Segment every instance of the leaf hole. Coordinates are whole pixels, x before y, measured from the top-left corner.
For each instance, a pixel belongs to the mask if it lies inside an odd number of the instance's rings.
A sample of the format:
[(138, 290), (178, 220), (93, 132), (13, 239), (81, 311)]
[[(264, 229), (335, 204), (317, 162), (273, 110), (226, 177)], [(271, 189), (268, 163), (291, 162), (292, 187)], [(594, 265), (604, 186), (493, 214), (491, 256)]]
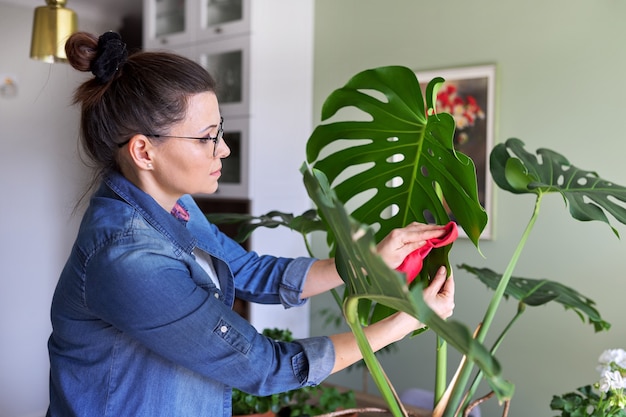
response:
[(346, 105), (348, 106), (338, 109), (336, 113), (329, 117), (323, 119), (324, 124), (331, 124), (336, 122), (340, 122), (348, 120), (351, 121), (357, 121), (370, 122), (374, 120), (373, 116), (369, 113), (358, 108), (354, 106)]
[(395, 177), (385, 183), (385, 186), (388, 188), (397, 188), (403, 185), (404, 184), (404, 180), (402, 177), (398, 176)]
[(423, 212), (423, 216), (426, 223), (431, 224), (436, 224), (436, 219), (432, 212), (428, 210), (424, 210)]
[(374, 224), (370, 225), (370, 229), (372, 230), (374, 234), (378, 233), (378, 232), (381, 228), (382, 227), (380, 223), (372, 223)]
[(389, 101), (387, 97), (381, 92), (377, 90), (371, 89), (359, 89), (357, 90), (363, 94), (364, 94), (374, 98), (384, 103), (388, 103)]
[(337, 176), (332, 182), (331, 187), (333, 188), (347, 180), (355, 176), (367, 171), (371, 169), (375, 166), (375, 162), (367, 162), (369, 163), (357, 164), (349, 166), (345, 169), (339, 174)]
[(622, 209), (626, 209), (626, 202), (619, 199), (612, 195), (608, 195), (606, 198), (608, 201), (618, 206), (622, 207)]
[(331, 155), (338, 152), (349, 148), (362, 146), (366, 146), (374, 142), (370, 139), (338, 139), (327, 145), (322, 148), (319, 153), (317, 160), (322, 160)]
[(398, 142), (399, 140), (399, 138), (397, 137), (388, 137), (387, 140), (389, 142)]
[(403, 154), (398, 153), (396, 154), (395, 154), (386, 159), (386, 162), (391, 163), (396, 163), (401, 162), (405, 159), (405, 155)]
[(380, 218), (384, 220), (388, 220), (392, 218), (398, 214), (399, 212), (399, 206), (396, 204), (392, 204), (381, 212), (380, 214)]
[(427, 177), (429, 176), (429, 172), (427, 167), (426, 166), (422, 166), (420, 167), (420, 171), (422, 175), (422, 176)]
[(360, 207), (365, 203), (373, 198), (377, 193), (377, 189), (368, 189), (356, 194), (351, 198), (344, 204), (346, 211), (350, 214)]

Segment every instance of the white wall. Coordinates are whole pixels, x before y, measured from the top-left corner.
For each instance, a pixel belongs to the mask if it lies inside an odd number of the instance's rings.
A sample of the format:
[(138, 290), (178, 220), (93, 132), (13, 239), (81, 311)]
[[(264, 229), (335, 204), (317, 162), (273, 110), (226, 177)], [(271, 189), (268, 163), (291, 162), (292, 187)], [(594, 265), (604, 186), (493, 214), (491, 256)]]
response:
[[(312, 130), (313, 74), (313, 0), (265, 0), (261, 2), (251, 2), (252, 35), (251, 39), (250, 108), (250, 193), (252, 214), (259, 215), (274, 210), (299, 214), (310, 208), (310, 203), (299, 172), (300, 166), (305, 160), (305, 149), (306, 141)], [(281, 305), (266, 305), (252, 304), (250, 308), (252, 324), (260, 331), (267, 327), (290, 328), (296, 338), (309, 336), (309, 302), (302, 307), (285, 310)], [(260, 253), (267, 253), (287, 257), (307, 256), (302, 236), (285, 228), (255, 231), (251, 239), (252, 249)]]
[[(394, 0), (393, 5), (379, 0), (316, 0), (315, 57), (315, 121), (319, 121), (321, 104), (331, 91), (343, 85), (353, 74), (369, 68), (396, 64), (423, 70), (495, 63), (497, 67), (496, 143), (514, 136), (525, 141), (530, 152), (542, 146), (561, 152), (580, 168), (598, 171), (601, 176), (626, 186), (626, 172), (623, 161), (626, 145), (623, 135), (626, 59), (624, 46), (626, 2), (613, 0), (564, 0), (540, 1), (487, 0), (432, 2), (409, 0)], [(544, 199), (540, 217), (515, 273), (521, 276), (553, 279), (575, 288), (596, 301), (600, 313), (614, 326), (609, 332), (595, 334), (590, 325), (582, 324), (574, 313), (556, 305), (528, 309), (504, 343), (497, 355), (504, 367), (504, 375), (517, 385), (509, 417), (555, 415), (548, 409), (552, 395), (570, 391), (596, 380), (595, 361), (604, 348), (626, 347), (624, 257), (626, 250), (626, 226), (616, 224), (623, 238), (618, 241), (607, 226), (599, 222), (581, 223), (570, 218), (560, 196), (554, 195)], [(531, 214), (533, 199), (497, 190), (494, 218), (497, 239), (480, 244), (486, 259), (482, 259), (466, 240), (455, 243), (451, 260), (453, 264), (467, 263), (503, 271)], [(387, 372), (399, 391), (413, 385), (432, 389), (434, 340), (427, 336), (405, 341), (397, 354), (383, 356)], [(492, 293), (474, 278), (457, 270), (457, 305), (454, 317), (474, 327), (481, 318)], [(318, 309), (332, 305), (332, 300), (317, 299), (312, 307), (314, 333), (329, 332), (319, 324)], [(513, 313), (516, 306), (512, 301), (501, 308), (494, 329)], [(335, 381), (360, 387), (359, 373), (344, 373)], [(503, 415), (492, 400), (483, 407), (485, 416)]]
[[(80, 215), (72, 216), (72, 211), (81, 191), (81, 183), (85, 183), (87, 173), (77, 156), (78, 109), (71, 105), (71, 94), (84, 75), (63, 64), (51, 65), (29, 59), (30, 37), (33, 9), (0, 3), (0, 74), (9, 74), (16, 77), (18, 93), (14, 98), (0, 97), (0, 202), (4, 213), (0, 218), (0, 417), (19, 417), (43, 415), (48, 402), (48, 362), (46, 342), (50, 332), (49, 309), (53, 290), (75, 234)], [(79, 15), (79, 27), (86, 30), (105, 31), (105, 26), (81, 20)]]

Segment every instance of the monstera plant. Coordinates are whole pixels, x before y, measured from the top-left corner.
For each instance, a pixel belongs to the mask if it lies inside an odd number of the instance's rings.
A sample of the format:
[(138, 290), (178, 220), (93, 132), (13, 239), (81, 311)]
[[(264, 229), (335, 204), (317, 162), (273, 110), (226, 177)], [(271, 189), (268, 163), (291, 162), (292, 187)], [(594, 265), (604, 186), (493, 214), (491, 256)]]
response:
[[(389, 269), (375, 251), (375, 244), (391, 230), (414, 221), (447, 224), (452, 217), (478, 249), (480, 236), (487, 222), (487, 215), (479, 203), (475, 169), (471, 158), (454, 150), (455, 122), (450, 114), (436, 112), (436, 91), (444, 80), (438, 77), (429, 83), (424, 97), (414, 71), (404, 67), (393, 66), (367, 70), (356, 75), (327, 98), (322, 110), (322, 123), (314, 130), (307, 144), (307, 160), (301, 168), (306, 188), (317, 208), (298, 216), (277, 211), (260, 216), (222, 215), (209, 217), (216, 222), (247, 220), (239, 237), (244, 240), (256, 227), (287, 226), (305, 235), (315, 230), (326, 230), (331, 254), (335, 256), (338, 271), (346, 284), (343, 296), (338, 297), (348, 324), (356, 337), (368, 368), (394, 416), (407, 415), (363, 334), (362, 327), (396, 311), (404, 311), (417, 317), (439, 336), (434, 416), (458, 416), (468, 412), (477, 401), (474, 396), (481, 381), (486, 381), (497, 398), (506, 405), (513, 395), (514, 387), (504, 376), (495, 354), (507, 333), (526, 308), (554, 301), (573, 311), (600, 331), (611, 326), (600, 317), (593, 301), (557, 281), (514, 277), (513, 272), (538, 215), (542, 198), (549, 193), (559, 193), (564, 199), (573, 218), (583, 221), (597, 220), (607, 223), (618, 236), (617, 230), (611, 226), (607, 214), (626, 225), (626, 208), (617, 201), (626, 202), (626, 188), (600, 178), (596, 173), (579, 169), (558, 153), (545, 149), (537, 151), (539, 157), (526, 151), (520, 139), (510, 139), (497, 145), (491, 152), (490, 169), (494, 182), (502, 189), (517, 194), (535, 194), (536, 203), (528, 224), (504, 273), (460, 265), (495, 291), (479, 328), (474, 330), (455, 320), (442, 320), (423, 302), (422, 291), (434, 270), (448, 261), (449, 246), (434, 249), (427, 257), (419, 277), (409, 284), (403, 274)], [(518, 299), (518, 312), (489, 347), (484, 344), (501, 300), (511, 297)], [(447, 381), (445, 348), (448, 344), (463, 355), (454, 379)], [(360, 115), (339, 117), (342, 109), (358, 109)]]

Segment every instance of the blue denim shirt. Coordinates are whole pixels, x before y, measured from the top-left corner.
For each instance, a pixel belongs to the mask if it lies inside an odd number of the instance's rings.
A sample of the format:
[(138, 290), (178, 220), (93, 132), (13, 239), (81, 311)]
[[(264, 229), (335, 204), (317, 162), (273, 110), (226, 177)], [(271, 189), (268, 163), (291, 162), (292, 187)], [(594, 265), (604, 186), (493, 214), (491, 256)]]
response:
[[(172, 417), (231, 416), (231, 386), (256, 394), (265, 395), (319, 383), (329, 375), (334, 362), (333, 345), (327, 337), (306, 338), (293, 343), (276, 342), (259, 334), (256, 329), (231, 309), (235, 295), (252, 302), (277, 303), (290, 307), (302, 304), (300, 297), (303, 281), (313, 260), (308, 258), (290, 259), (259, 255), (245, 250), (208, 222), (191, 197), (185, 196), (179, 202), (191, 215), (187, 222), (177, 219), (119, 174), (110, 173), (93, 197), (85, 214), (75, 243), (54, 294), (51, 312), (53, 331), (48, 343), (51, 367), (49, 416)], [(211, 254), (220, 283), (219, 290), (191, 253), (195, 247)]]

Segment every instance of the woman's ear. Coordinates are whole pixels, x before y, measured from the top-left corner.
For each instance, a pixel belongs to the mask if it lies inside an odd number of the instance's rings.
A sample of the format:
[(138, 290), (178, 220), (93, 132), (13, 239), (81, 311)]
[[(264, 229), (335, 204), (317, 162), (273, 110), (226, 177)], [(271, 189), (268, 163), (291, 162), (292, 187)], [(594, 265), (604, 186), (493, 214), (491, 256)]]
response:
[(145, 135), (137, 134), (131, 138), (127, 146), (129, 156), (137, 168), (141, 170), (153, 170), (154, 147), (152, 143)]

